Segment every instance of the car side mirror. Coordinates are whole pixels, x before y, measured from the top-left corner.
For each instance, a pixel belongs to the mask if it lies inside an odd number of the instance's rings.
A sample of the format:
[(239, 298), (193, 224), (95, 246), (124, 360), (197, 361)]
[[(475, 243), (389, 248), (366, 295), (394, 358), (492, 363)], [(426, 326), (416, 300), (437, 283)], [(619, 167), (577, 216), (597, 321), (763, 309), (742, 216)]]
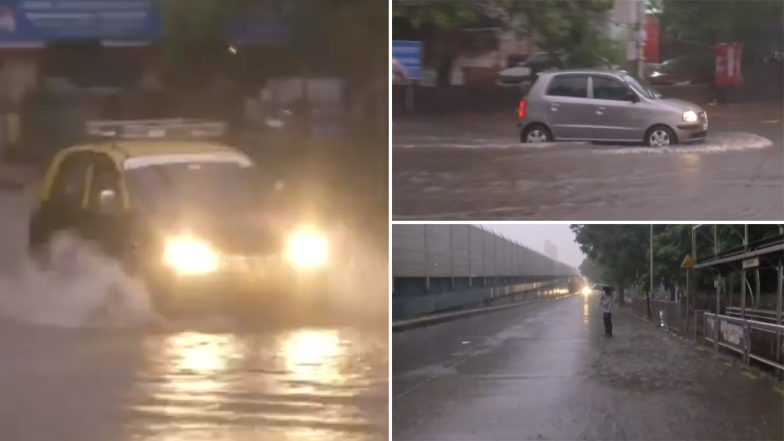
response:
[(106, 215), (111, 215), (119, 213), (121, 209), (119, 197), (115, 191), (110, 189), (106, 189), (99, 192), (99, 197), (97, 210), (99, 214)]
[(640, 101), (640, 99), (638, 95), (634, 92), (630, 90), (629, 90), (627, 95), (627, 99), (633, 103), (636, 103)]

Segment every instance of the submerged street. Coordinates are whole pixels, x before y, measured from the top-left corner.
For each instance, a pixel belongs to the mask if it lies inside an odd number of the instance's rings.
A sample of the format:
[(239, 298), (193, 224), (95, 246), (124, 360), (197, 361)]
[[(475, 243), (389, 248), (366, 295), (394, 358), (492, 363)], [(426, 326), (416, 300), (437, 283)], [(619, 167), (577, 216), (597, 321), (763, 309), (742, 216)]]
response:
[(694, 440), (783, 439), (784, 392), (760, 377), (731, 364), (731, 358), (717, 355), (710, 349), (697, 349), (692, 342), (672, 337), (634, 316), (628, 308), (615, 308), (613, 338), (604, 337), (599, 298), (579, 295), (466, 318), (393, 334), (393, 436), (394, 440), (629, 439), (690, 439)]
[[(388, 433), (388, 359), (385, 255), (377, 258), (369, 249), (379, 241), (358, 242), (359, 275), (345, 271), (334, 274), (328, 291), (311, 294), (329, 296), (324, 308), (303, 312), (287, 310), (286, 299), (265, 303), (274, 307), (234, 316), (210, 313), (173, 319), (162, 318), (151, 310), (145, 294), (138, 285), (105, 260), (77, 248), (70, 274), (54, 274), (36, 268), (24, 259), (27, 219), (33, 197), (31, 184), (26, 190), (0, 191), (0, 238), (4, 245), (0, 258), (0, 392), (0, 422), (5, 440), (122, 440), (139, 439), (194, 440), (385, 440)], [(120, 302), (109, 302), (116, 295)]]
[(635, 145), (610, 145), (583, 143), (520, 144), (513, 112), (490, 114), (463, 114), (455, 116), (409, 116), (396, 119), (393, 125), (393, 214), (398, 220), (468, 220), (485, 219), (508, 220), (682, 220), (705, 219), (728, 220), (769, 220), (784, 217), (784, 145), (782, 141), (782, 108), (771, 104), (753, 112), (744, 108), (716, 111), (707, 107), (711, 127), (705, 143), (656, 149)]

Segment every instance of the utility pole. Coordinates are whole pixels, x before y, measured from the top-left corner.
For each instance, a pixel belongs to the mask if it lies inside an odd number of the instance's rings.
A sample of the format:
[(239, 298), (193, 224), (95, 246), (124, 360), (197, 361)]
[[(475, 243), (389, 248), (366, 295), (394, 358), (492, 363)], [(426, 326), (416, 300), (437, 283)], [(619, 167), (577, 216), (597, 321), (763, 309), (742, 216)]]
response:
[(637, 0), (635, 6), (636, 20), (635, 39), (637, 43), (637, 74), (639, 78), (643, 78), (643, 70), (644, 65), (643, 61), (644, 35), (645, 3), (645, 1)]
[(651, 298), (653, 291), (654, 282), (653, 275), (653, 236), (654, 228), (653, 224), (650, 224), (650, 237), (649, 256), (650, 263), (649, 270), (649, 275), (650, 283), (649, 290), (646, 301), (647, 303), (647, 315), (649, 319), (652, 319), (651, 302)]

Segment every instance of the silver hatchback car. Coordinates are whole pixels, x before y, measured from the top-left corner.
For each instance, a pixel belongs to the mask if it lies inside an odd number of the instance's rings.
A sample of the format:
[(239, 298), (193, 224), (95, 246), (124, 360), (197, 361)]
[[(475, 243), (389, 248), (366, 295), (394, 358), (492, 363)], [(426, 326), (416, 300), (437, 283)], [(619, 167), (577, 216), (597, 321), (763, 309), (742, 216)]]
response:
[(586, 69), (582, 70), (565, 70), (542, 73), (518, 106), (518, 118), (521, 129), (521, 142), (530, 143), (565, 140), (625, 142), (642, 142), (650, 146), (658, 147), (705, 140), (708, 129), (707, 113), (695, 104), (677, 99), (665, 99), (650, 87), (623, 71)]

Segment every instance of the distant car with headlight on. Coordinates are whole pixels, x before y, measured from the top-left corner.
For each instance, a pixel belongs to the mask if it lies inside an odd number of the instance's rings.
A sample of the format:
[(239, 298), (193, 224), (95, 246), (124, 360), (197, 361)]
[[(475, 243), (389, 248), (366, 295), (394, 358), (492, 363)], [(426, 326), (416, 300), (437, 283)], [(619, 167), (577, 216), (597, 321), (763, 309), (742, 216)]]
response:
[(309, 282), (318, 283), (326, 271), (329, 258), (329, 243), (324, 233), (312, 224), (299, 224), (291, 219), (275, 222), (265, 215), (265, 199), (255, 166), (245, 154), (221, 143), (200, 139), (217, 128), (206, 123), (175, 121), (134, 121), (130, 122), (95, 122), (88, 126), (88, 133), (106, 136), (99, 141), (71, 147), (59, 152), (50, 163), (29, 226), (29, 245), (34, 255), (45, 259), (48, 246), (57, 233), (68, 232), (99, 245), (105, 253), (118, 259), (128, 271), (144, 279), (155, 307), (164, 313), (178, 311), (190, 302), (198, 303), (215, 298), (224, 299), (238, 292), (244, 295), (283, 294), (296, 285)]

